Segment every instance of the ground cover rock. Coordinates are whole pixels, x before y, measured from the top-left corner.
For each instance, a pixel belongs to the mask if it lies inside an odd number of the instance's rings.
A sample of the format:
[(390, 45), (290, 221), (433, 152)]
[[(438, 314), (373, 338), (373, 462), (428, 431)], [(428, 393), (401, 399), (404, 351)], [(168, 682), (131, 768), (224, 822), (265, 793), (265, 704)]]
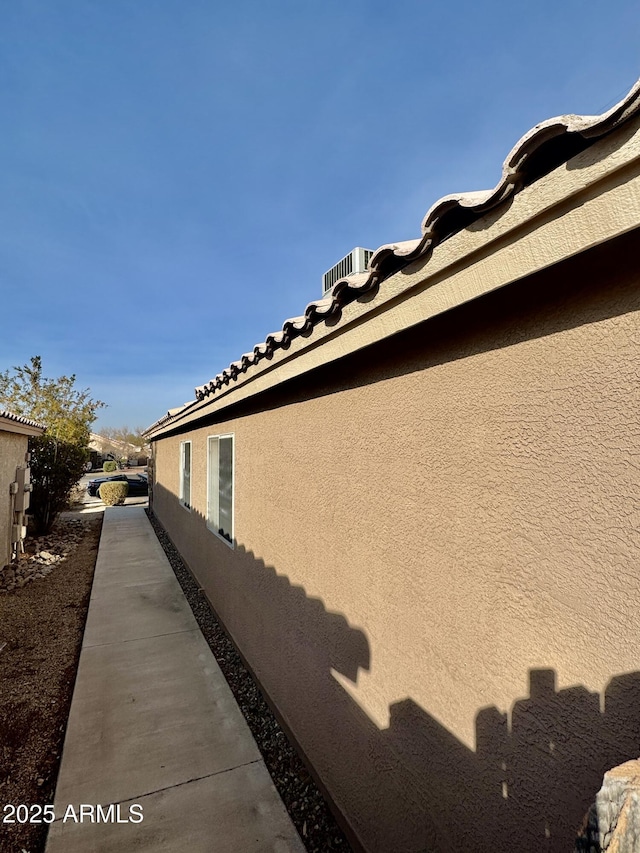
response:
[(87, 528), (90, 523), (90, 519), (59, 518), (49, 534), (39, 537), (28, 538), (25, 543), (25, 551), (12, 563), (4, 566), (0, 571), (0, 595), (10, 592), (14, 589), (23, 587), (28, 583), (45, 577), (75, 551), (80, 541), (84, 538)]

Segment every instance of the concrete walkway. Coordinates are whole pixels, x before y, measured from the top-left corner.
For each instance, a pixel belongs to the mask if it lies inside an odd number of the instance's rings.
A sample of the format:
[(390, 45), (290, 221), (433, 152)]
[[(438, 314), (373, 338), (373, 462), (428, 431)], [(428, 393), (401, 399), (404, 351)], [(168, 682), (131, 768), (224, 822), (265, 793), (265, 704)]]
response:
[[(135, 506), (106, 509), (88, 616), (55, 798), (55, 822), (51, 825), (45, 853), (78, 853), (135, 851), (207, 853), (304, 853), (303, 846), (276, 791), (253, 738), (217, 664), (200, 631), (142, 507)], [(85, 805), (82, 823), (80, 805)]]

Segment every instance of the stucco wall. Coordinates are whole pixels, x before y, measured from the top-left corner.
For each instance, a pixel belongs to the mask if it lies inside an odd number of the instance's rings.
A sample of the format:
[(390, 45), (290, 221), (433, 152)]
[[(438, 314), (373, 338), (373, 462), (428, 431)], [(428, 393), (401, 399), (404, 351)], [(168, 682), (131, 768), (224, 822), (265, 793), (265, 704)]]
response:
[(17, 467), (24, 466), (28, 443), (28, 436), (5, 431), (0, 429), (0, 568), (10, 560), (10, 537), (11, 533), (10, 526), (12, 521), (11, 510), (11, 498), (9, 492), (10, 483), (15, 481)]
[[(154, 509), (200, 581), (217, 612), (367, 851), (567, 851), (606, 769), (640, 753), (640, 594), (638, 557), (640, 420), (637, 232), (405, 332), (240, 406), (231, 418), (157, 443)], [(206, 530), (206, 437), (230, 432), (235, 433), (235, 551)], [(178, 505), (179, 441), (193, 440), (192, 512)]]

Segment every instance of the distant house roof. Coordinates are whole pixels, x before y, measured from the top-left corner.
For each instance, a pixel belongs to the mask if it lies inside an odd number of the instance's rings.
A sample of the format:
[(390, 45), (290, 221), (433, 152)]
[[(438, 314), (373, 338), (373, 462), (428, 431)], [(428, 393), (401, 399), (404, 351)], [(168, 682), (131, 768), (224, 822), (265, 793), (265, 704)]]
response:
[(38, 435), (43, 433), (47, 429), (44, 425), (20, 415), (17, 415), (5, 410), (0, 410), (0, 429), (10, 432), (15, 432), (30, 435)]
[(310, 303), (301, 316), (286, 320), (281, 330), (272, 334), (208, 382), (195, 389), (195, 400), (179, 408), (177, 413), (171, 410), (145, 431), (147, 435), (168, 431), (175, 422), (193, 418), (207, 400), (227, 391), (246, 374), (251, 375), (263, 360), (271, 361), (278, 350), (287, 350), (297, 338), (312, 338), (321, 323), (334, 327), (339, 326), (346, 306), (376, 294), (382, 284), (415, 262), (428, 265), (435, 248), (463, 230), (473, 230), (473, 224), (503, 203), (588, 149), (640, 113), (640, 79), (620, 102), (600, 116), (567, 115), (547, 120), (535, 126), (518, 141), (503, 163), (501, 179), (494, 188), (486, 191), (448, 195), (440, 199), (429, 209), (422, 222), (421, 235), (418, 239), (380, 246), (374, 253), (366, 272), (339, 280), (325, 298)]
[(132, 455), (141, 451), (140, 447), (122, 440), (113, 438), (111, 439), (99, 434), (91, 433), (88, 448), (102, 454), (106, 452), (112, 452), (115, 450), (119, 451), (122, 455)]

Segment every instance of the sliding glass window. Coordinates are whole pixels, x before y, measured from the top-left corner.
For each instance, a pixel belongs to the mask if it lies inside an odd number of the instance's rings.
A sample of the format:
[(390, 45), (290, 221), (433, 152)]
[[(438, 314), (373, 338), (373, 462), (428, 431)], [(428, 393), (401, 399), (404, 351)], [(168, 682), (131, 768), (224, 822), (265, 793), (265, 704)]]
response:
[(184, 441), (180, 443), (180, 496), (179, 494), (180, 503), (187, 509), (191, 508), (191, 441)]
[(208, 485), (207, 508), (207, 525), (211, 531), (226, 541), (229, 545), (233, 546), (234, 531), (233, 527), (234, 471), (234, 440), (232, 435), (208, 437)]

